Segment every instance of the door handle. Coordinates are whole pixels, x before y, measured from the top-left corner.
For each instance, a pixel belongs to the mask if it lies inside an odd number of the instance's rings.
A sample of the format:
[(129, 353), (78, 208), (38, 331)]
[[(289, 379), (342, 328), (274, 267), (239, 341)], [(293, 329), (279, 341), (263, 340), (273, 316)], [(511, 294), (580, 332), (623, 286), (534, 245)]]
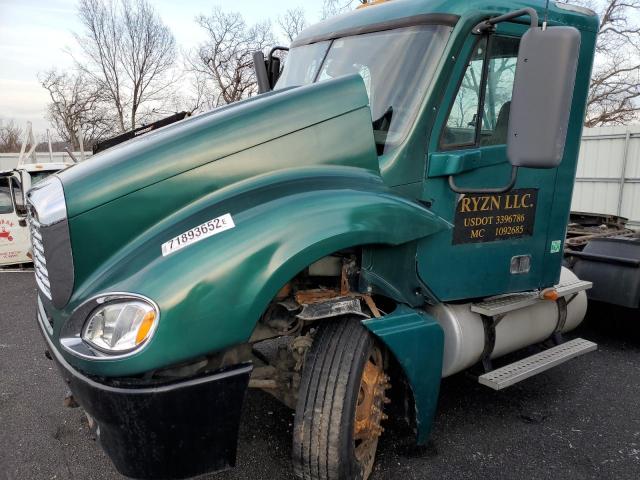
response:
[(517, 179), (517, 167), (512, 167), (509, 183), (502, 187), (490, 188), (483, 188), (479, 189), (475, 188), (459, 187), (455, 182), (455, 175), (483, 167), (505, 163), (506, 154), (500, 154), (506, 150), (504, 146), (488, 146), (481, 149), (472, 149), (434, 153), (429, 156), (429, 162), (428, 177), (437, 177), (448, 176), (449, 187), (456, 193), (503, 193), (512, 189)]
[(448, 180), (449, 185), (450, 189), (456, 193), (462, 194), (485, 193), (504, 193), (510, 191), (514, 186), (517, 180), (517, 176), (518, 166), (512, 166), (510, 179), (508, 184), (502, 187), (490, 188), (472, 188), (458, 187), (455, 183), (455, 175), (449, 175)]
[(482, 159), (482, 153), (480, 149), (475, 149), (471, 150), (434, 153), (429, 156), (429, 162), (428, 177), (448, 176), (453, 175), (478, 168), (484, 166)]

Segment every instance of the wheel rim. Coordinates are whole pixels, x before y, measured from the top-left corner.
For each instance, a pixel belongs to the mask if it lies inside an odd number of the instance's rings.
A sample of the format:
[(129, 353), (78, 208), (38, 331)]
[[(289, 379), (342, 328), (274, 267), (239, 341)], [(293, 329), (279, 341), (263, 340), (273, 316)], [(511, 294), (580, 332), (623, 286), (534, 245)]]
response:
[(380, 423), (388, 417), (383, 412), (384, 404), (388, 403), (389, 399), (385, 397), (385, 391), (390, 388), (389, 377), (384, 373), (383, 358), (381, 350), (373, 345), (363, 371), (356, 405), (353, 436), (356, 459), (361, 469), (363, 479), (367, 479), (371, 473), (374, 463), (378, 440), (384, 429)]

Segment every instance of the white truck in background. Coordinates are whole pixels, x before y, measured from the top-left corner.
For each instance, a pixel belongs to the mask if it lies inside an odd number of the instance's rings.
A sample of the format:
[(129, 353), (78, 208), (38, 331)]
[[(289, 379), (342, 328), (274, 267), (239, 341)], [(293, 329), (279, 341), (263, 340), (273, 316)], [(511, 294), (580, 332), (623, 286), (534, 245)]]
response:
[[(54, 159), (49, 131), (47, 129), (47, 136), (49, 151), (47, 161), (40, 161), (35, 151), (37, 146), (34, 136), (31, 122), (27, 122), (27, 126), (16, 167), (9, 170), (0, 171), (0, 269), (8, 267), (19, 267), (31, 263), (31, 245), (28, 226), (26, 222), (26, 194), (32, 187), (45, 178), (76, 163), (74, 155), (67, 151), (68, 157)], [(85, 156), (81, 139), (81, 156), (83, 160)]]
[(0, 268), (23, 266), (31, 262), (29, 231), (24, 216), (19, 214), (24, 213), (25, 205), (25, 196), (31, 187), (50, 175), (68, 167), (74, 163), (70, 158), (68, 162), (41, 162), (33, 163), (29, 161), (31, 157), (23, 156), (14, 170), (0, 171)]
[(27, 228), (21, 226), (16, 211), (12, 193), (13, 188), (13, 184), (15, 177), (6, 175), (7, 172), (0, 172), (0, 268), (10, 265), (15, 265), (30, 262), (28, 257), (29, 243), (28, 232)]

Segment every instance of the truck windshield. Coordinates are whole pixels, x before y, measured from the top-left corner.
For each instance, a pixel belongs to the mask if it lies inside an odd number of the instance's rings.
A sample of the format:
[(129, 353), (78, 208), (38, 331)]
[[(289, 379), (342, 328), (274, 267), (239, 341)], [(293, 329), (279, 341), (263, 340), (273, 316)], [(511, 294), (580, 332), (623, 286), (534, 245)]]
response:
[(32, 187), (39, 182), (50, 176), (52, 174), (56, 172), (52, 171), (43, 171), (41, 172), (32, 172), (30, 173), (31, 179), (31, 185)]
[(375, 139), (379, 155), (385, 153), (403, 141), (414, 119), (426, 89), (433, 76), (451, 31), (451, 27), (434, 25), (423, 25), (345, 37), (331, 41), (325, 41), (293, 48), (289, 53), (283, 73), (276, 86), (276, 90), (335, 78), (356, 73), (362, 75), (369, 97)]

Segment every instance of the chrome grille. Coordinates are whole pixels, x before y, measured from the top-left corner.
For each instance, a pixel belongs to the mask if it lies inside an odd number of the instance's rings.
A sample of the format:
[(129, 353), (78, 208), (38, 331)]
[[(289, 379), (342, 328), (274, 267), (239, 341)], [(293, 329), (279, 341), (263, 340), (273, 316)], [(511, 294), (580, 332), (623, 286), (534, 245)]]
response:
[(31, 251), (37, 285), (46, 307), (51, 303), (53, 308), (62, 309), (68, 302), (74, 287), (74, 274), (73, 261), (63, 186), (61, 181), (56, 175), (52, 175), (29, 190), (27, 197), (27, 206), (31, 245)]
[(40, 230), (40, 224), (31, 215), (29, 219), (31, 240), (35, 275), (36, 281), (41, 292), (50, 300), (52, 299), (48, 272), (46, 262), (42, 237)]
[(53, 321), (51, 317), (47, 313), (43, 304), (40, 296), (38, 294), (37, 301), (37, 313), (38, 319), (41, 323), (46, 329), (51, 336), (53, 332)]

